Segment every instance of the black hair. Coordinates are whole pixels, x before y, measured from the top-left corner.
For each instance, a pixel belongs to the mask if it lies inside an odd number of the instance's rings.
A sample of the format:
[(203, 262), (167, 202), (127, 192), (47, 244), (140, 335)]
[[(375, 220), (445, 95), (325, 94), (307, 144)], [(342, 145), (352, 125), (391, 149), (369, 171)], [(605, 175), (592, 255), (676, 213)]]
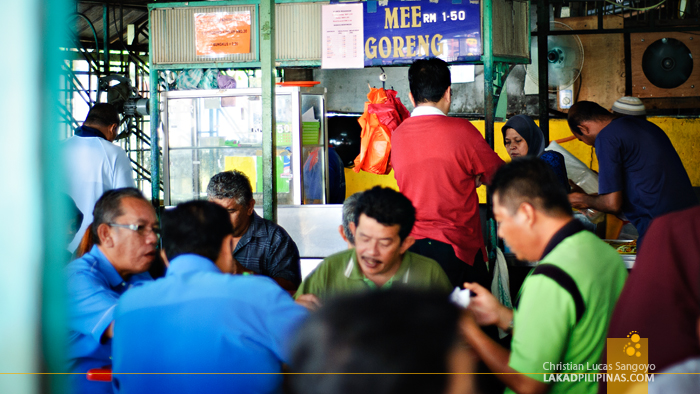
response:
[[(291, 376), (290, 381), (294, 392), (298, 394), (354, 394), (359, 393), (392, 394), (443, 393), (447, 385), (448, 357), (458, 340), (459, 307), (449, 302), (444, 294), (405, 289), (392, 289), (387, 291), (367, 292), (333, 299), (305, 322), (298, 334), (293, 346), (291, 368), (294, 373), (310, 373)], [(363, 375), (350, 375), (346, 373), (360, 373)], [(416, 375), (427, 372), (431, 375)], [(382, 374), (365, 374), (361, 373), (386, 373)]]
[(90, 228), (91, 234), (95, 244), (99, 245), (100, 241), (98, 233), (98, 229), (101, 224), (106, 224), (113, 223), (115, 219), (124, 214), (122, 207), (122, 199), (129, 197), (147, 201), (141, 192), (135, 188), (129, 187), (109, 190), (103, 193), (96, 203), (93, 212), (93, 222)]
[(233, 234), (233, 228), (227, 210), (217, 204), (208, 201), (196, 200), (179, 204), (173, 209), (164, 211), (161, 218), (162, 236), (162, 246), (168, 259), (171, 260), (182, 254), (195, 254), (207, 258), (214, 263), (219, 256), (223, 240), (228, 235)]
[(408, 78), (411, 93), (416, 104), (430, 102), (435, 103), (439, 102), (447, 90), (451, 85), (451, 78), (450, 71), (446, 62), (438, 58), (430, 58), (426, 59), (419, 59), (413, 62), (408, 71)]
[(93, 106), (90, 110), (84, 123), (87, 124), (91, 124), (106, 127), (110, 126), (114, 124), (120, 124), (120, 120), (118, 111), (113, 105), (104, 103), (98, 103)]
[(354, 237), (350, 229), (349, 223), (356, 223), (355, 209), (358, 201), (361, 195), (361, 192), (357, 192), (345, 199), (343, 203), (342, 212), (342, 220), (343, 232), (346, 237), (350, 243), (354, 245), (355, 242)]
[(207, 186), (207, 197), (210, 199), (235, 199), (237, 204), (247, 207), (253, 198), (252, 186), (248, 177), (242, 172), (235, 170), (218, 173), (213, 176)]
[(354, 223), (358, 227), (360, 216), (363, 214), (386, 226), (400, 225), (399, 236), (402, 243), (408, 237), (414, 225), (416, 212), (410, 200), (401, 193), (392, 189), (375, 186), (375, 187), (362, 193), (357, 202), (355, 208)]
[(591, 121), (603, 121), (610, 120), (620, 117), (614, 114), (613, 114), (595, 102), (587, 101), (579, 101), (570, 108), (568, 112), (567, 120), (569, 127), (574, 134), (579, 135), (583, 133), (579, 130), (579, 126), (584, 122)]
[(543, 160), (533, 157), (523, 157), (515, 159), (499, 168), (493, 178), (490, 190), (493, 195), (498, 195), (499, 204), (508, 208), (511, 213), (515, 213), (522, 202), (526, 202), (530, 204), (536, 209), (552, 216), (572, 216), (572, 209), (565, 189), (552, 170)]

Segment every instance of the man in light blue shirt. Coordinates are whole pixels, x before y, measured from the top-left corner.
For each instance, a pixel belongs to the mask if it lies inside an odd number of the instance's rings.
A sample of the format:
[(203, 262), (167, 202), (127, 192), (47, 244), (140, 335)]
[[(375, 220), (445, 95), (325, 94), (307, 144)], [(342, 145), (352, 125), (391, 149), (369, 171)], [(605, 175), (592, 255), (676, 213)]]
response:
[(98, 103), (91, 108), (83, 125), (77, 128), (73, 136), (62, 142), (63, 166), (65, 177), (64, 191), (74, 200), (78, 208), (84, 216), (83, 222), (69, 245), (69, 251), (74, 253), (89, 225), (93, 220), (92, 213), (95, 203), (105, 191), (120, 188), (136, 186), (130, 160), (125, 151), (118, 145), (113, 143), (118, 135), (120, 122), (119, 114), (113, 105), (104, 103)]
[[(66, 268), (69, 321), (68, 371), (76, 373), (84, 373), (93, 368), (109, 367), (111, 363), (111, 343), (114, 309), (120, 296), (134, 284), (152, 280), (147, 271), (156, 254), (155, 250), (158, 239), (157, 220), (154, 209), (136, 188), (108, 190), (97, 202), (94, 211), (94, 221), (91, 229), (96, 245), (85, 255), (69, 264)], [(85, 375), (71, 375), (74, 393), (112, 393), (109, 382), (88, 381)]]
[(226, 209), (212, 202), (192, 200), (163, 213), (163, 253), (168, 269), (165, 277), (133, 289), (121, 298), (115, 312), (113, 385), (116, 393), (192, 393), (197, 392), (282, 393), (282, 365), (289, 360), (287, 344), (292, 334), (309, 313), (296, 303), (273, 279), (258, 275), (228, 275), (236, 268), (232, 253), (233, 228)]

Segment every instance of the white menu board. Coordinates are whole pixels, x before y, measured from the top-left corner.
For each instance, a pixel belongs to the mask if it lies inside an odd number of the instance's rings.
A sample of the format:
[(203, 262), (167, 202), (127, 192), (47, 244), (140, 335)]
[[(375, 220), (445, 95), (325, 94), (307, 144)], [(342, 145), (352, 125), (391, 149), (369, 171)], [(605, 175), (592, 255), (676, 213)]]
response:
[(364, 40), (363, 7), (363, 3), (354, 3), (352, 4), (341, 4), (323, 5), (322, 10), (322, 68), (334, 69), (364, 68), (364, 55), (363, 44)]

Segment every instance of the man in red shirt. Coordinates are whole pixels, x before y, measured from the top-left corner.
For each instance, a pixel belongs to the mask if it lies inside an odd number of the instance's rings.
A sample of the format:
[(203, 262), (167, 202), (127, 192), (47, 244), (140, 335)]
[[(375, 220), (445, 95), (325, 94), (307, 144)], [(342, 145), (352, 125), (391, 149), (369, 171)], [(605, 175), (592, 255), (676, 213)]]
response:
[(416, 60), (409, 69), (408, 76), (410, 88), (409, 98), (414, 107), (411, 117), (403, 122), (392, 134), (391, 160), (400, 191), (412, 201), (417, 211), (416, 223), (411, 234), (417, 241), (410, 250), (435, 260), (443, 267), (453, 286), (461, 286), (465, 282), (477, 282), (490, 289), (490, 277), (485, 262), (487, 258), (481, 227), (476, 189), (482, 183), (490, 183), (491, 177), (503, 162), (486, 142), (479, 131), (466, 119), (446, 117), (451, 103), (451, 78), (447, 63), (437, 58)]

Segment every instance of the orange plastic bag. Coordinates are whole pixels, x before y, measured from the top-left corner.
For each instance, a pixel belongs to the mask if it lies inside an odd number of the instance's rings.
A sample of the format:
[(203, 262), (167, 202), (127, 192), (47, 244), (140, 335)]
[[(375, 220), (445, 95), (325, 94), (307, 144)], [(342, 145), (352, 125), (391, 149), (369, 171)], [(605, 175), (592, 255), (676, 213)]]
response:
[(370, 87), (370, 92), (367, 97), (369, 101), (365, 103), (365, 111), (358, 121), (362, 127), (360, 153), (355, 160), (354, 170), (357, 174), (361, 170), (372, 173), (385, 175), (391, 172), (390, 156), (391, 150), (391, 134), (400, 123), (411, 115), (396, 96), (396, 91), (390, 90), (386, 91), (382, 88), (376, 89)]

